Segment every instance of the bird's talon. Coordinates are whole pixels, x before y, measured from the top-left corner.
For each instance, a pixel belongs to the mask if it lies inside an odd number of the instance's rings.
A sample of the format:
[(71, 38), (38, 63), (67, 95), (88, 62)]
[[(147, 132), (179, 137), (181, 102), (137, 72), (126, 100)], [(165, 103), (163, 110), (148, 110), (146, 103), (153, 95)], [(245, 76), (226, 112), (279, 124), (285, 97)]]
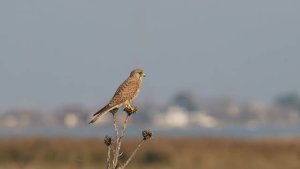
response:
[(129, 106), (131, 107), (126, 107), (125, 106), (124, 111), (127, 112), (128, 115), (130, 115), (137, 112), (138, 108), (135, 106)]
[(133, 112), (137, 112), (138, 110), (137, 106), (133, 106), (132, 109)]

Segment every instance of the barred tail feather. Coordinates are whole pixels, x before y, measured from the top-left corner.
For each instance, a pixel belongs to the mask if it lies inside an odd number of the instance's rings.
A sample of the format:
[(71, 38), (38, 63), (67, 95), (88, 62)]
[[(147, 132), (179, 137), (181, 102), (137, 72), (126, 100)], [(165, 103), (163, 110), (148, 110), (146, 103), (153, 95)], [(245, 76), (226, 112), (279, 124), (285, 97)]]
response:
[(93, 119), (89, 122), (89, 124), (93, 123), (100, 117), (111, 110), (113, 108), (111, 106), (107, 105), (101, 109), (93, 115)]

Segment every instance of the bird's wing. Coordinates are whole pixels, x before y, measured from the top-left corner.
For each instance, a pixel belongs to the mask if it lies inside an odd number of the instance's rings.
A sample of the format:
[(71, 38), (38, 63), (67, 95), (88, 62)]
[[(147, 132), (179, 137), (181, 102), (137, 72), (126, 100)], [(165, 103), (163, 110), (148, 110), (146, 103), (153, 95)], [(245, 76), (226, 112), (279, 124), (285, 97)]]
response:
[(133, 99), (136, 95), (140, 87), (140, 83), (139, 79), (131, 77), (130, 77), (122, 83), (117, 90), (114, 95), (109, 104), (109, 105), (113, 106), (118, 105), (125, 102), (125, 101)]

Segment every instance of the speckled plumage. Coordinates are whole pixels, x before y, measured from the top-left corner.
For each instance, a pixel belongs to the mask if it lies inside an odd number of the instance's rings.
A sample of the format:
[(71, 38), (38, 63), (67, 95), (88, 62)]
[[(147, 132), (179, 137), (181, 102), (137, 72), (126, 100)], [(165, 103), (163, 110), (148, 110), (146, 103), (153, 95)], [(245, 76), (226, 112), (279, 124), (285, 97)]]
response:
[(142, 81), (144, 76), (145, 76), (144, 71), (141, 69), (136, 69), (131, 72), (129, 77), (120, 85), (112, 98), (109, 103), (92, 116), (94, 116), (94, 117), (90, 122), (90, 123), (94, 123), (97, 119), (108, 112), (115, 112), (117, 111), (119, 107), (124, 106), (129, 108), (133, 108), (130, 104), (137, 96), (142, 85)]

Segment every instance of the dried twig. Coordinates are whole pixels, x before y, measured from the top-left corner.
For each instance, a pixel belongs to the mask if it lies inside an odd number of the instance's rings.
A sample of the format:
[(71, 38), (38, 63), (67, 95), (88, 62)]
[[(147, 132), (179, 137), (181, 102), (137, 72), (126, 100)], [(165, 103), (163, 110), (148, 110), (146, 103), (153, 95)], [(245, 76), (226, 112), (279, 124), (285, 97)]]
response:
[[(121, 148), (122, 140), (125, 135), (128, 121), (129, 120), (129, 116), (128, 113), (124, 121), (121, 135), (119, 136), (117, 140), (116, 147), (115, 158), (116, 156), (117, 160), (120, 155), (119, 153)], [(118, 159), (117, 161), (116, 159), (116, 163), (115, 165), (117, 166)]]
[(124, 111), (128, 113), (123, 123), (122, 132), (120, 136), (119, 134), (119, 130), (117, 122), (116, 111), (112, 112), (113, 118), (114, 131), (115, 135), (115, 140), (110, 137), (106, 136), (104, 140), (104, 142), (107, 146), (108, 147), (107, 151), (107, 169), (124, 169), (129, 163), (133, 158), (133, 157), (141, 146), (145, 141), (151, 138), (152, 134), (151, 130), (146, 130), (142, 132), (143, 138), (139, 143), (128, 159), (124, 165), (120, 165), (118, 162), (119, 157), (121, 156), (120, 151), (122, 143), (122, 140), (126, 133), (127, 126), (129, 118), (129, 117), (137, 111), (136, 107), (133, 108), (135, 109), (131, 109), (125, 108)]
[(118, 145), (117, 147), (119, 140), (119, 135), (117, 121), (116, 117), (116, 113), (113, 113), (113, 120), (115, 135), (115, 148), (114, 153), (113, 160), (112, 164), (113, 162), (113, 168), (116, 168), (118, 161), (118, 154), (117, 156), (118, 150)]
[(111, 165), (110, 160), (111, 146), (108, 146), (108, 150), (106, 151), (108, 151), (107, 158), (107, 169), (110, 169), (110, 163)]
[(125, 135), (128, 121), (129, 119), (129, 115), (127, 115), (124, 121), (123, 126), (122, 133), (120, 138), (122, 139)]
[(108, 136), (106, 136), (104, 140), (104, 142), (106, 145), (108, 149), (107, 150), (107, 154), (108, 152), (107, 157), (107, 169), (110, 169), (110, 163), (111, 165), (110, 160), (111, 156), (110, 158), (111, 150), (112, 138)]
[(133, 158), (133, 157), (141, 146), (145, 141), (146, 140), (141, 140), (138, 145), (127, 160), (126, 162), (122, 167), (122, 169), (124, 169), (129, 163)]
[(122, 142), (123, 137), (125, 136), (127, 125), (129, 119), (129, 115), (127, 115), (124, 121), (123, 126), (122, 132), (120, 138), (119, 139), (118, 150), (120, 150)]
[(133, 157), (141, 146), (145, 141), (150, 139), (152, 136), (152, 132), (149, 130), (146, 130), (142, 131), (143, 138), (139, 143), (138, 145), (132, 153), (126, 162), (122, 167), (122, 169), (126, 167), (133, 158)]

